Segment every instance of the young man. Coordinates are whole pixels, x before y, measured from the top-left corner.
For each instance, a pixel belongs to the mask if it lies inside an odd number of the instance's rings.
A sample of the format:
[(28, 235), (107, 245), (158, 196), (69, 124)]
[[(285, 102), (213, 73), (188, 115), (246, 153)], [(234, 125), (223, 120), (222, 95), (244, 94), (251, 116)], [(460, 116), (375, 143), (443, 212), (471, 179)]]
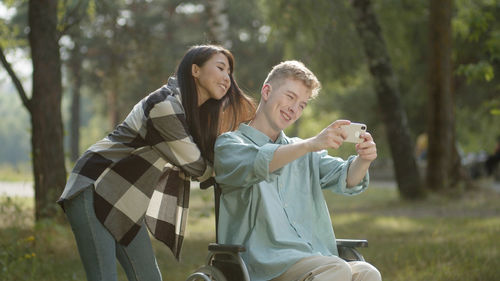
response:
[(380, 274), (376, 268), (365, 262), (346, 262), (339, 258), (329, 213), (321, 189), (329, 189), (338, 193), (352, 195), (362, 192), (368, 185), (368, 168), (377, 155), (375, 143), (369, 133), (361, 134), (363, 142), (356, 145), (358, 156), (351, 156), (347, 161), (327, 155), (326, 148), (338, 149), (347, 135), (340, 126), (350, 124), (348, 120), (337, 120), (315, 136), (306, 140), (288, 138), (282, 131), (300, 117), (309, 100), (319, 93), (320, 84), (314, 74), (301, 63), (296, 61), (286, 61), (274, 67), (264, 82), (261, 92), (261, 99), (254, 119), (247, 124), (241, 124), (237, 131), (224, 134), (217, 139), (215, 147), (215, 162), (216, 180), (220, 185), (222, 191), (219, 218), (219, 242), (227, 244), (244, 244), (247, 250), (242, 256), (247, 265), (252, 281), (271, 280), (351, 280), (376, 281), (381, 280)]

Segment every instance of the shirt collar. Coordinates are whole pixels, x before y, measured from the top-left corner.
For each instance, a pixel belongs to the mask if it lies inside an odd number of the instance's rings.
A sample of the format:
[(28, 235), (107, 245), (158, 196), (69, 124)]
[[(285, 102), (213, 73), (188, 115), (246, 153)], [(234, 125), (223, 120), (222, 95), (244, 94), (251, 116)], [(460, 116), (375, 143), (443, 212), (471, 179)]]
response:
[[(253, 127), (243, 123), (242, 122), (239, 126), (238, 130), (252, 141), (258, 145), (261, 146), (268, 143), (273, 143), (273, 141), (266, 135), (264, 133)], [(277, 139), (274, 143), (277, 144), (284, 144), (288, 143), (286, 139), (286, 136), (283, 131), (281, 131)]]

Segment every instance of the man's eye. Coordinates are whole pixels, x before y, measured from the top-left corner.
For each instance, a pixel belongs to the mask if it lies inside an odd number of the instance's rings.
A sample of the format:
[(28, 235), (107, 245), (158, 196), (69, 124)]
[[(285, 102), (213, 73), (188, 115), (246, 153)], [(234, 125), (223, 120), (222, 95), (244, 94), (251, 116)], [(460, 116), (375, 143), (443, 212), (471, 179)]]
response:
[(216, 67), (221, 71), (225, 70), (221, 67)]

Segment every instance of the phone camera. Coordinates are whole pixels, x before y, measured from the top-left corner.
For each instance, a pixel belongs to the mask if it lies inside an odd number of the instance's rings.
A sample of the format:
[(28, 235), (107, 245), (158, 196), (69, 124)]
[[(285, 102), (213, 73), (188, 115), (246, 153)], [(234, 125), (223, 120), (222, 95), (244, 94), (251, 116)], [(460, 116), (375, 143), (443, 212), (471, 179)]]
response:
[(366, 129), (366, 126), (362, 126), (361, 129), (364, 130)]

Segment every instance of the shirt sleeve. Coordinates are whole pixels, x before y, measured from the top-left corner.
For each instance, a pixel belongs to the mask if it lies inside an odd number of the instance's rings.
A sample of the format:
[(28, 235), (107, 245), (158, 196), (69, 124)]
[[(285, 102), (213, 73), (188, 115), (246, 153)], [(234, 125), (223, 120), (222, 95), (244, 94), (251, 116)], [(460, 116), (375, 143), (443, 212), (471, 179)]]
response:
[(269, 165), (279, 144), (269, 143), (262, 146), (258, 146), (252, 143), (246, 143), (237, 133), (231, 132), (222, 135), (218, 138), (215, 145), (214, 166), (216, 175), (215, 179), (219, 183), (232, 186), (244, 187), (248, 187), (256, 183), (263, 181), (269, 181), (276, 177), (281, 171), (281, 169), (269, 174)]
[(368, 186), (369, 180), (369, 176), (368, 171), (362, 181), (358, 185), (351, 187), (347, 188), (347, 177), (348, 169), (350, 165), (355, 158), (355, 156), (351, 156), (346, 160), (336, 157), (329, 156), (326, 150), (324, 151), (318, 152), (319, 160), (320, 182), (322, 188), (331, 190), (333, 192), (341, 194), (352, 195), (358, 194), (365, 190)]
[(198, 177), (205, 178), (212, 174), (212, 169), (202, 157), (198, 147), (188, 132), (184, 111), (181, 104), (176, 98), (170, 96), (163, 101), (156, 103), (149, 112), (148, 127), (148, 139), (153, 143), (152, 147), (166, 160), (170, 163), (179, 167), (193, 177), (198, 178)]

